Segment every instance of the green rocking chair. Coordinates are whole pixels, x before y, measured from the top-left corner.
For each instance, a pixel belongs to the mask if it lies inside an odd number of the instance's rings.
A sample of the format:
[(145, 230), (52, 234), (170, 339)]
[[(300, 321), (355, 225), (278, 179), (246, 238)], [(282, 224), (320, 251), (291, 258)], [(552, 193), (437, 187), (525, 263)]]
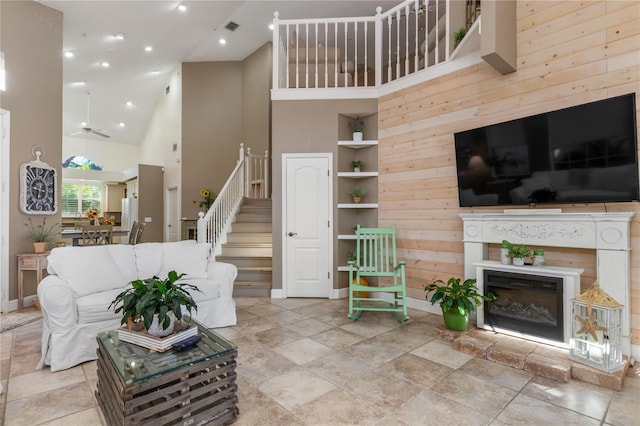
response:
[[(349, 310), (348, 317), (356, 321), (363, 311), (381, 311), (392, 312), (398, 321), (402, 322), (409, 319), (406, 301), (405, 261), (398, 262), (396, 256), (395, 225), (389, 228), (362, 228), (358, 225), (355, 232), (357, 245), (356, 252), (356, 259), (348, 261), (349, 269)], [(376, 286), (362, 285), (361, 279), (365, 277), (379, 277), (386, 281)], [(377, 293), (375, 298), (372, 293)]]

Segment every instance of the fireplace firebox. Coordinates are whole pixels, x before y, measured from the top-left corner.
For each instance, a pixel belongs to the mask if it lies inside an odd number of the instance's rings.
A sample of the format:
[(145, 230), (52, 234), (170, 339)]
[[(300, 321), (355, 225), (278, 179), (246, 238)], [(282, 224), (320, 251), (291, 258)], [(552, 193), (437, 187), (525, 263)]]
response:
[(484, 324), (502, 329), (560, 342), (564, 341), (563, 296), (563, 278), (489, 270), (484, 270), (484, 294), (494, 293), (496, 300), (484, 302)]

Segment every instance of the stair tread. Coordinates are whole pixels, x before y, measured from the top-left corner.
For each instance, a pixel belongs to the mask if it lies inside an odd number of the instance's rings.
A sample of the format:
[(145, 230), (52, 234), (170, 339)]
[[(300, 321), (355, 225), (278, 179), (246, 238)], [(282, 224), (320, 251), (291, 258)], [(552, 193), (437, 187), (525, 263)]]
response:
[(235, 281), (234, 284), (235, 287), (241, 287), (239, 286), (250, 287), (271, 287), (272, 283), (271, 281), (257, 282), (237, 281)]
[(237, 266), (238, 271), (257, 271), (272, 272), (272, 267), (262, 266), (246, 266), (248, 267), (241, 266)]

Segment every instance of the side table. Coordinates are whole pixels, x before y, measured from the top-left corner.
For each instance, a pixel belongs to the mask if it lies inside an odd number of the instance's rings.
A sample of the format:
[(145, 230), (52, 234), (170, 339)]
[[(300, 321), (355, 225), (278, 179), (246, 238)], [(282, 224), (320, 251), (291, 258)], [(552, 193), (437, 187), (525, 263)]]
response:
[(47, 252), (41, 253), (18, 254), (18, 309), (22, 309), (24, 306), (24, 296), (23, 279), (24, 271), (36, 271), (36, 288), (42, 279), (42, 271), (46, 269), (48, 264), (47, 261), (47, 257), (50, 253), (48, 250)]

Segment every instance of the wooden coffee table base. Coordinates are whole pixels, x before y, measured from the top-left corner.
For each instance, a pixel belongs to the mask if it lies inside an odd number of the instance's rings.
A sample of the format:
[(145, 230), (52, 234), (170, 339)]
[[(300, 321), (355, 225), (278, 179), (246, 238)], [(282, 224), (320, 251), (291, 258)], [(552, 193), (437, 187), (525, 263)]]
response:
[(165, 425), (226, 425), (236, 421), (238, 413), (237, 405), (236, 364), (236, 350), (179, 368), (169, 372), (132, 383), (124, 383), (111, 361), (100, 340), (98, 339), (98, 359), (97, 363), (98, 381), (96, 395), (97, 400), (108, 424), (113, 425), (135, 425), (142, 424)]

